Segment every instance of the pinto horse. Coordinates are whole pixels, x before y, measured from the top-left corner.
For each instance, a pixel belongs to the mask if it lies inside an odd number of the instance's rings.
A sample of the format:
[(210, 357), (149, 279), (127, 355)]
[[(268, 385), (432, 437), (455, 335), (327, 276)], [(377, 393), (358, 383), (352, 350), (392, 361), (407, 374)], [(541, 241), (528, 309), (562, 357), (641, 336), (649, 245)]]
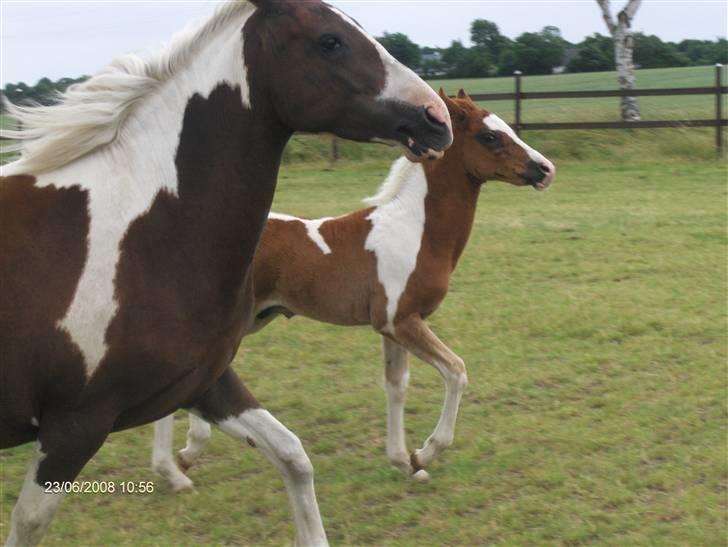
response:
[[(384, 355), (387, 402), (387, 456), (394, 466), (418, 480), (429, 478), (424, 468), (452, 442), (460, 398), (467, 380), (464, 362), (429, 329), (424, 320), (437, 309), (447, 293), (449, 281), (470, 235), (481, 186), (489, 178), (545, 191), (556, 176), (554, 164), (523, 142), (501, 118), (476, 106), (462, 90), (454, 101), (440, 92), (450, 111), (455, 139), (441, 160), (427, 164), (411, 164), (403, 158), (394, 163), (389, 175), (376, 196), (365, 201), (373, 206), (340, 217), (311, 220), (270, 213), (254, 262), (255, 294), (255, 330), (259, 330), (278, 315), (299, 315), (338, 325), (371, 325), (381, 336)], [(404, 429), (404, 406), (408, 377), (408, 352), (435, 367), (445, 380), (445, 399), (438, 425), (421, 448), (410, 455), (406, 447)], [(175, 490), (193, 487), (191, 480), (176, 466), (172, 458), (173, 416), (156, 422), (152, 467), (169, 481)], [(185, 470), (195, 462), (207, 445), (211, 426), (191, 413), (186, 447), (178, 453), (177, 463)]]
[(41, 538), (67, 488), (110, 433), (156, 420), (183, 406), (229, 434), (254, 445), (281, 471), (293, 508), (298, 544), (326, 544), (313, 486), (313, 470), (299, 440), (258, 403), (228, 366), (253, 318), (253, 255), (272, 201), (282, 150), (293, 131), (328, 132), (355, 140), (385, 139), (400, 142), (412, 160), (438, 157), (452, 141), (449, 114), (441, 98), (410, 70), (397, 62), (349, 17), (321, 1), (256, 0), (224, 3), (207, 22), (175, 39), (166, 49), (144, 60), (134, 54), (120, 57), (99, 74), (68, 91), (56, 107), (9, 107), (24, 129), (4, 135), (21, 141), (21, 158), (3, 168), (0, 195), (0, 449), (36, 440), (37, 446), (12, 516), (7, 545), (33, 545)]

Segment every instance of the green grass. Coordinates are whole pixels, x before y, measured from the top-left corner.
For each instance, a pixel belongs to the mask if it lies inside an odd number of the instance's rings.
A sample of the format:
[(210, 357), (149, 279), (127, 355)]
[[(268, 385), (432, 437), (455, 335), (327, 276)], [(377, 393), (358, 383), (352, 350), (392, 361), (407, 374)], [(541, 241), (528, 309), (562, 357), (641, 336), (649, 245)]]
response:
[[(725, 545), (726, 522), (726, 267), (726, 164), (709, 161), (679, 161), (667, 158), (632, 162), (564, 160), (554, 156), (560, 172), (552, 190), (544, 194), (491, 182), (484, 188), (471, 241), (456, 272), (448, 298), (430, 322), (434, 329), (467, 363), (470, 383), (463, 400), (454, 446), (432, 465), (430, 483), (409, 482), (388, 466), (384, 452), (385, 412), (378, 338), (370, 329), (333, 327), (298, 318), (278, 321), (245, 341), (234, 366), (264, 405), (300, 436), (314, 464), (320, 507), (331, 543), (337, 545)], [(176, 495), (149, 468), (152, 427), (114, 434), (79, 478), (87, 480), (155, 480), (154, 495), (77, 495), (66, 498), (45, 539), (44, 545), (291, 544), (294, 530), (283, 485), (276, 471), (249, 447), (214, 432), (210, 451), (191, 473), (199, 493)], [(284, 167), (274, 209), (314, 216), (338, 214), (357, 207), (359, 198), (373, 193), (389, 165), (383, 160)], [(406, 417), (408, 446), (417, 447), (435, 426), (444, 391), (437, 372), (414, 360)], [(20, 488), (32, 446), (0, 452), (3, 491), (0, 495), (0, 538), (7, 535), (9, 513)], [(182, 414), (177, 422), (177, 447), (183, 444), (185, 423)]]

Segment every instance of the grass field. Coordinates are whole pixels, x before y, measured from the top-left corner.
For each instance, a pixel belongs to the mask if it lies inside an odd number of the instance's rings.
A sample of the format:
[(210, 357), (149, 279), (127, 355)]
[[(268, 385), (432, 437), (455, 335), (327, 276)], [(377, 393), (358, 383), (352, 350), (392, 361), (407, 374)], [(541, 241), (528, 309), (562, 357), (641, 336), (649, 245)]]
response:
[[(726, 340), (726, 163), (714, 160), (711, 130), (676, 130), (528, 132), (525, 139), (556, 162), (559, 174), (552, 190), (543, 194), (494, 182), (485, 185), (474, 229), (445, 303), (431, 321), (433, 328), (467, 363), (470, 382), (464, 398), (454, 446), (432, 465), (430, 483), (413, 483), (388, 466), (384, 451), (385, 413), (381, 360), (377, 336), (370, 330), (333, 327), (301, 319), (281, 320), (245, 341), (233, 365), (260, 400), (301, 438), (315, 466), (318, 498), (330, 541), (336, 545), (725, 545), (728, 475), (726, 444), (727, 347)], [(176, 496), (149, 468), (152, 427), (112, 435), (79, 480), (155, 480), (154, 495), (71, 495), (64, 501), (43, 545), (291, 544), (294, 527), (279, 474), (252, 449), (215, 432), (208, 455), (190, 473), (199, 490)], [(381, 146), (340, 143), (343, 162), (328, 164), (330, 137), (296, 137), (287, 149), (274, 210), (309, 216), (335, 215), (360, 207), (360, 198), (373, 193), (399, 151)], [(416, 448), (435, 427), (444, 391), (436, 371), (414, 360), (406, 417), (409, 447)], [(617, 119), (617, 99), (526, 102), (525, 121)], [(0, 452), (0, 541), (7, 536), (9, 515), (20, 488), (32, 447), (28, 445)], [(642, 100), (644, 118), (711, 117), (714, 99), (700, 96)], [(524, 90), (604, 89), (616, 87), (613, 73), (525, 77)], [(712, 67), (638, 71), (640, 87), (712, 85)], [(511, 90), (512, 78), (445, 82), (446, 91), (494, 92)], [(486, 105), (510, 121), (510, 102)], [(177, 420), (177, 447), (184, 443), (186, 416)]]
[[(724, 545), (726, 526), (726, 275), (725, 164), (654, 158), (631, 162), (559, 160), (559, 175), (552, 190), (544, 194), (491, 182), (484, 189), (473, 235), (453, 281), (450, 295), (431, 322), (435, 331), (467, 362), (469, 377), (454, 446), (432, 466), (430, 483), (413, 483), (388, 466), (384, 452), (384, 393), (377, 336), (367, 329), (332, 327), (302, 319), (280, 320), (245, 341), (234, 366), (261, 401), (302, 439), (315, 466), (319, 502), (330, 541), (336, 545)], [(209, 452), (191, 473), (199, 493), (175, 495), (149, 470), (151, 426), (113, 435), (79, 478), (89, 480), (155, 480), (156, 490), (152, 495), (71, 495), (65, 500), (45, 539), (44, 545), (291, 544), (294, 528), (281, 479), (254, 450), (215, 432)], [(284, 167), (274, 209), (311, 216), (339, 214), (357, 207), (359, 198), (372, 193), (387, 170), (388, 161)], [(443, 390), (437, 372), (414, 360), (406, 418), (409, 447), (421, 444), (437, 421)], [(0, 538), (7, 534), (9, 513), (20, 488), (32, 446), (25, 446), (1, 452)], [(182, 446), (186, 419), (179, 415), (177, 445)]]

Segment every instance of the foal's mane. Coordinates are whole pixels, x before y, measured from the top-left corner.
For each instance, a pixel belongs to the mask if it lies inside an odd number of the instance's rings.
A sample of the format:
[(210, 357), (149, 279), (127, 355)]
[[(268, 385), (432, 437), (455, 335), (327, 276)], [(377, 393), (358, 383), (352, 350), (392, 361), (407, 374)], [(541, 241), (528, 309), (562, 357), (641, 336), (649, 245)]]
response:
[(145, 59), (134, 53), (119, 56), (97, 74), (86, 81), (72, 86), (59, 96), (60, 102), (50, 106), (18, 106), (2, 98), (8, 114), (21, 124), (22, 130), (0, 130), (0, 135), (19, 142), (11, 146), (4, 146), (5, 150), (22, 152), (21, 158), (12, 165), (11, 172), (38, 174), (56, 169), (116, 139), (124, 123), (140, 101), (169, 79), (207, 44), (210, 38), (254, 8), (250, 1), (227, 1), (219, 6), (209, 19), (176, 35), (169, 44)]
[(416, 170), (421, 168), (420, 165), (409, 161), (406, 157), (401, 157), (393, 163), (387, 176), (375, 195), (364, 199), (363, 201), (366, 205), (373, 206), (383, 205), (390, 202), (398, 196), (403, 186)]

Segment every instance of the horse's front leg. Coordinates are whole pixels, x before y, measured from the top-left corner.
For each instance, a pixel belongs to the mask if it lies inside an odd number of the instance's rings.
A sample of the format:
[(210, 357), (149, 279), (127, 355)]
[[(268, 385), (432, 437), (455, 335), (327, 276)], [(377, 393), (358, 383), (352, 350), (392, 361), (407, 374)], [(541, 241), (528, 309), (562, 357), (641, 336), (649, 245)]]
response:
[(439, 453), (452, 444), (459, 405), (462, 394), (467, 382), (467, 375), (463, 360), (450, 350), (430, 329), (419, 315), (414, 314), (394, 324), (394, 338), (404, 348), (419, 358), (435, 367), (439, 371), (445, 382), (445, 398), (440, 417), (435, 429), (425, 442), (422, 448), (415, 451), (411, 457), (411, 464), (416, 472), (428, 465)]
[(292, 505), (296, 529), (296, 545), (303, 546), (328, 545), (315, 496), (313, 478), (313, 467), (299, 439), (267, 411), (261, 408), (258, 402), (243, 385), (231, 369), (227, 369), (211, 388), (198, 400), (194, 403), (190, 410), (198, 414), (225, 433), (237, 439), (245, 441), (252, 446), (257, 448), (281, 473)]
[(385, 367), (385, 387), (387, 398), (387, 434), (386, 449), (388, 458), (392, 464), (408, 476), (415, 474), (415, 479), (427, 479), (427, 473), (423, 469), (416, 473), (411, 464), (410, 457), (406, 444), (404, 426), (404, 407), (409, 377), (407, 351), (395, 341), (383, 335), (382, 340), (382, 345)]

